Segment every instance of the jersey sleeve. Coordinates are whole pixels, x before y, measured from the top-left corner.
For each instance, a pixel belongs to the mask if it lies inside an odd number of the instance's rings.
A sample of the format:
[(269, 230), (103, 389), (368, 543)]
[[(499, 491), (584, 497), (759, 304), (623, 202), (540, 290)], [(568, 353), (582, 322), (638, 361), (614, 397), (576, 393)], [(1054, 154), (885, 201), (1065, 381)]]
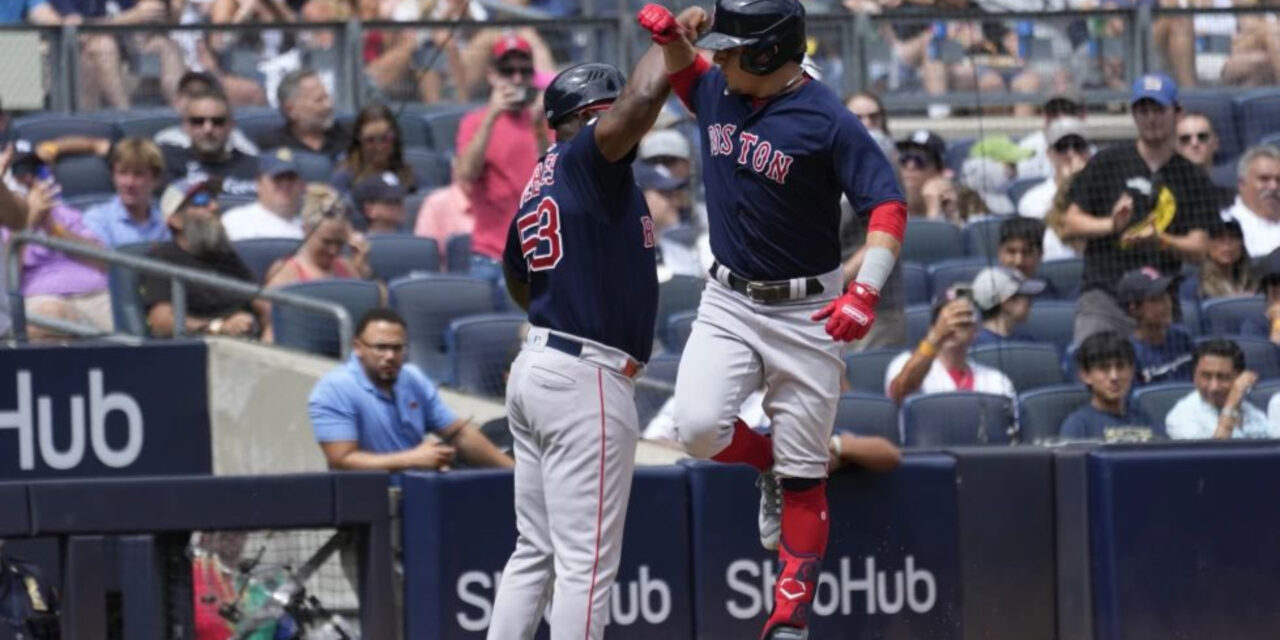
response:
[(601, 218), (610, 219), (625, 208), (621, 195), (629, 186), (628, 181), (634, 182), (631, 166), (636, 154), (636, 148), (618, 162), (611, 162), (601, 152), (595, 137), (596, 123), (592, 123), (582, 130), (564, 149), (557, 163), (557, 180), (568, 180), (572, 192), (585, 198), (583, 203), (588, 211)]
[(524, 282), (529, 281), (528, 268), (521, 247), (521, 242), (517, 227), (518, 213), (510, 222), (503, 254), (504, 265)]
[(891, 165), (878, 145), (849, 111), (842, 109), (836, 118), (832, 141), (833, 161), (838, 181), (854, 210), (863, 216), (878, 204), (893, 201), (905, 201)]

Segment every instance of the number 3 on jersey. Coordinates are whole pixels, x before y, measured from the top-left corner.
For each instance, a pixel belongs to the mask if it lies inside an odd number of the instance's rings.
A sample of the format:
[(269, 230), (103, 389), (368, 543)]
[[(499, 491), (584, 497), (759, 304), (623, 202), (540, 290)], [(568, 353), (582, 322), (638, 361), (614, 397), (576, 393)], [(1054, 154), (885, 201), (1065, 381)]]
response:
[(551, 197), (544, 197), (539, 203), (535, 210), (520, 216), (517, 222), (522, 251), (531, 271), (538, 271), (554, 269), (563, 256), (558, 203)]

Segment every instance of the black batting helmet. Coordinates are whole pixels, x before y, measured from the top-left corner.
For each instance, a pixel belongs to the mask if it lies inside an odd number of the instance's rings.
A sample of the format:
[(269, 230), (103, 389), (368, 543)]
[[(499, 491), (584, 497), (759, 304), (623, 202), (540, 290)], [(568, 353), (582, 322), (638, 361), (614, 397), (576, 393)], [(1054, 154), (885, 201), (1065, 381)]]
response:
[(789, 61), (802, 62), (806, 51), (805, 11), (799, 0), (716, 0), (711, 30), (698, 40), (697, 47), (716, 51), (738, 47), (745, 47), (741, 60), (742, 69), (752, 74), (765, 75), (776, 70)]
[(584, 63), (566, 69), (554, 78), (545, 90), (544, 103), (548, 123), (553, 126), (566, 117), (585, 107), (617, 99), (626, 81), (624, 75), (613, 66), (602, 63)]

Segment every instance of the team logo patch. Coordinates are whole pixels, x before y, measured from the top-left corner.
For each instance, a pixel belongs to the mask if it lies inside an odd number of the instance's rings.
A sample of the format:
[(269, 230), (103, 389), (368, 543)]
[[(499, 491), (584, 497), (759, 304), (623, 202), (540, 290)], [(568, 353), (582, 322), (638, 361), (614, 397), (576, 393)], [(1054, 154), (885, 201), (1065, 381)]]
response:
[(540, 271), (554, 269), (563, 256), (562, 239), (560, 231), (559, 206), (553, 198), (548, 196), (543, 198), (534, 210), (519, 216), (516, 223), (523, 255), (531, 271)]

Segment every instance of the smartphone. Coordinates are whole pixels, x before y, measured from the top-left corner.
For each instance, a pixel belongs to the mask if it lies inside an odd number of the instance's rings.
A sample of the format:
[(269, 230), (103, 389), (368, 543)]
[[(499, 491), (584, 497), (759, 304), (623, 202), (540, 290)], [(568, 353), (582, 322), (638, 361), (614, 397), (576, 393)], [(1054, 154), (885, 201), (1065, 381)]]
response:
[(973, 292), (971, 287), (963, 286), (957, 286), (954, 290), (956, 299), (963, 298), (973, 301)]

